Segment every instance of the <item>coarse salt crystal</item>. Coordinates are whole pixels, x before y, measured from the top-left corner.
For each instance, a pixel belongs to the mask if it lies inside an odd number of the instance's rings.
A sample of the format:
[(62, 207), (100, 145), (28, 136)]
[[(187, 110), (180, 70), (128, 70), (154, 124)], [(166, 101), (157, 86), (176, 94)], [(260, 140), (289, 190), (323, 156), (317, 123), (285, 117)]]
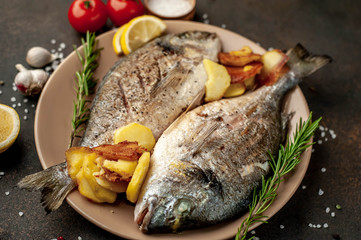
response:
[(322, 140), (318, 140), (318, 144), (322, 144)]
[(319, 128), (321, 131), (324, 131), (324, 127), (320, 125)]
[(319, 189), (318, 195), (322, 196), (324, 193), (325, 192), (321, 189)]
[(321, 224), (317, 224), (317, 228), (321, 228)]
[(2, 92), (0, 89), (0, 94), (1, 96)]
[(322, 138), (325, 137), (325, 132), (321, 132), (321, 136)]
[(303, 185), (302, 188), (303, 190), (306, 189), (306, 185)]
[(23, 216), (24, 213), (20, 211), (19, 213), (18, 213), (20, 217)]
[(16, 104), (13, 104), (12, 107), (15, 108), (16, 108)]
[(21, 107), (21, 103), (19, 103), (21, 102), (17, 103), (17, 106)]
[(258, 237), (254, 237), (254, 240), (260, 240), (260, 238)]
[(56, 53), (56, 50), (55, 49), (51, 49), (51, 53), (54, 53), (52, 54)]
[(50, 71), (53, 69), (49, 66), (47, 66), (46, 68), (45, 66), (45, 71), (49, 72)]
[(222, 24), (221, 27), (222, 28), (226, 28), (226, 24)]
[(312, 223), (309, 223), (308, 226), (312, 228), (313, 224), (312, 226)]
[(269, 47), (268, 50), (269, 51), (271, 51), (275, 49), (273, 47)]
[(326, 222), (323, 226), (324, 228), (328, 228), (328, 224)]
[(10, 98), (11, 102), (15, 102), (16, 100), (16, 98), (15, 97), (11, 97), (11, 100)]
[(26, 99), (25, 97), (23, 100), (24, 103), (27, 103), (28, 101), (27, 97)]
[(59, 46), (61, 47), (59, 48), (65, 49), (66, 45), (66, 44), (62, 42), (62, 44), (61, 42)]
[(31, 107), (35, 107), (35, 104), (32, 104)]
[(11, 193), (8, 191), (4, 193), (6, 194), (4, 195), (9, 195)]
[(331, 217), (335, 217), (335, 212), (331, 212)]
[(192, 10), (192, 6), (190, 2), (186, 0), (151, 0), (148, 2), (148, 6), (150, 10), (159, 15), (167, 17), (176, 17), (181, 16), (186, 14)]
[(16, 91), (18, 90), (16, 86), (14, 86), (12, 87), (13, 91), (17, 92)]
[(205, 24), (209, 24), (211, 22), (207, 19), (203, 21)]
[(59, 47), (58, 50), (58, 52), (61, 52), (63, 49)]
[(321, 168), (321, 172), (324, 172), (322, 173), (326, 172), (326, 168)]
[(330, 208), (328, 206), (325, 211), (327, 212), (325, 213), (329, 213), (330, 212)]
[(0, 176), (4, 176), (6, 174), (4, 172), (0, 172)]
[(78, 235), (78, 240), (82, 240), (83, 239), (79, 236)]
[(313, 224), (312, 227), (315, 228), (316, 228), (316, 224)]
[(328, 140), (327, 136), (325, 139), (325, 142), (329, 141)]
[(27, 113), (30, 111), (26, 108), (25, 110), (24, 108), (24, 112)]
[(208, 18), (208, 14), (206, 13), (205, 12), (202, 16), (203, 19), (207, 19)]
[(24, 116), (23, 119), (26, 120), (29, 118), (26, 116)]
[(251, 233), (252, 234), (254, 235), (256, 232), (255, 230), (252, 230)]
[(284, 229), (284, 225), (280, 225), (280, 229)]
[(51, 39), (50, 43), (51, 41), (51, 44), (56, 44), (56, 40), (55, 39)]

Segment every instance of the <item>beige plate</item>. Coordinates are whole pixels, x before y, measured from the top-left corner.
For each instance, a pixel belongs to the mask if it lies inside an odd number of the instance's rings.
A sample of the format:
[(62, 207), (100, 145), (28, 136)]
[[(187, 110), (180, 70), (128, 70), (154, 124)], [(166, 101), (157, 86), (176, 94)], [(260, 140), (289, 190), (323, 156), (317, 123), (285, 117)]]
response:
[[(38, 155), (44, 169), (64, 161), (64, 154), (66, 150), (71, 130), (71, 121), (73, 102), (75, 98), (74, 85), (75, 73), (81, 66), (74, 51), (56, 70), (52, 75), (42, 93), (38, 102), (35, 119), (35, 139)], [(135, 239), (172, 239), (176, 238), (187, 239), (222, 239), (234, 236), (243, 219), (246, 215), (231, 221), (201, 229), (185, 231), (180, 234), (166, 234), (144, 235), (139, 231), (137, 226), (133, 221), (133, 213), (134, 207), (123, 202), (118, 202), (112, 205), (92, 203), (80, 195), (78, 191), (73, 191), (67, 198), (68, 203), (78, 212), (90, 221), (102, 228), (118, 236)], [(237, 34), (218, 27), (187, 21), (165, 21), (168, 27), (167, 31), (172, 33), (190, 30), (201, 30), (215, 32), (219, 35), (222, 41), (224, 51), (239, 49), (246, 44), (256, 52), (263, 53), (264, 49), (253, 42)], [(311, 152), (309, 148), (302, 156), (302, 161), (295, 171), (280, 185), (277, 198), (272, 205), (264, 214), (271, 217), (286, 204), (301, 183), (309, 163)], [(301, 89), (297, 87), (287, 95), (285, 108), (287, 112), (296, 112), (291, 122), (289, 135), (295, 131), (296, 125), (300, 118), (306, 119), (309, 113), (308, 106)], [(99, 60), (99, 66), (95, 74), (96, 79), (101, 79), (118, 58), (113, 51), (112, 44), (112, 38), (115, 31), (110, 31), (98, 37), (100, 47), (104, 47)], [(253, 224), (252, 229), (257, 226)]]

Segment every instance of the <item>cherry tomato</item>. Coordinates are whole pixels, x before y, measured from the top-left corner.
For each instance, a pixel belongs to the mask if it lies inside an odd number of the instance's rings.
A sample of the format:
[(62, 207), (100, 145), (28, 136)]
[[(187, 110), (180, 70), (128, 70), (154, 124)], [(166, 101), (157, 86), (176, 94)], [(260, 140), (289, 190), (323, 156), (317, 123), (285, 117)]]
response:
[(108, 13), (109, 16), (114, 25), (119, 26), (123, 25), (129, 21), (133, 18), (144, 14), (144, 7), (141, 1), (139, 0), (108, 0), (106, 7), (107, 7)]
[(106, 7), (104, 3), (100, 0), (75, 0), (71, 5), (68, 11), (68, 18), (70, 23), (74, 29), (81, 33), (84, 33), (88, 31), (93, 32), (99, 30), (106, 23), (108, 15)]

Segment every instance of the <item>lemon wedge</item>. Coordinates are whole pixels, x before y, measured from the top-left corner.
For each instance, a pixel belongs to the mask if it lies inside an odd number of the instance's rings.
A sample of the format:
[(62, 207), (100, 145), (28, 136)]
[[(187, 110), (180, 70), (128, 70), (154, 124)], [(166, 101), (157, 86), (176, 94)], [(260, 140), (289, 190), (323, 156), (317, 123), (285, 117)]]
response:
[(16, 111), (12, 108), (6, 105), (0, 104), (0, 153), (1, 153), (8, 149), (15, 141), (19, 133), (20, 129), (20, 122), (19, 117)]
[(137, 17), (133, 19), (128, 23), (127, 23), (123, 32), (121, 35), (121, 46), (123, 53), (127, 55), (142, 46), (149, 41), (159, 36), (164, 32), (166, 28), (166, 24), (160, 19), (156, 17), (148, 15), (142, 15), (144, 16)]
[(126, 24), (123, 25), (119, 28), (118, 29), (114, 35), (113, 38), (112, 45), (113, 43), (113, 48), (116, 54), (120, 55), (122, 52), (121, 42), (120, 40), (123, 32), (126, 26)]

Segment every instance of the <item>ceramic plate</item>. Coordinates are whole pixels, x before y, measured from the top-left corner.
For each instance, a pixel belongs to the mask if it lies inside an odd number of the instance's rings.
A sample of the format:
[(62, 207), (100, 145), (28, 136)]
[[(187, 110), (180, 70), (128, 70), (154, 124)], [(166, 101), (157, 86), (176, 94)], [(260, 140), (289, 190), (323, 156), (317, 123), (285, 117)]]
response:
[[(74, 86), (75, 72), (82, 67), (74, 51), (65, 60), (52, 75), (42, 93), (37, 106), (35, 121), (35, 139), (37, 151), (43, 168), (47, 168), (64, 161), (64, 154), (68, 145), (71, 128), (71, 121), (73, 102), (75, 98)], [(67, 198), (68, 203), (78, 212), (87, 219), (102, 228), (114, 234), (125, 238), (140, 239), (223, 239), (233, 237), (245, 216), (239, 216), (239, 218), (216, 225), (200, 229), (185, 231), (179, 234), (163, 234), (145, 235), (139, 231), (133, 220), (133, 213), (134, 207), (121, 201), (114, 204), (98, 204), (90, 202), (75, 190)], [(245, 45), (250, 46), (256, 53), (262, 53), (266, 50), (250, 40), (237, 34), (221, 28), (205, 24), (187, 21), (166, 21), (169, 33), (173, 33), (191, 30), (201, 30), (217, 33), (222, 41), (223, 51), (228, 51), (238, 49)], [(264, 214), (271, 217), (284, 206), (297, 189), (303, 178), (309, 163), (311, 152), (310, 148), (301, 156), (302, 160), (297, 168), (280, 186), (276, 200)], [(287, 96), (285, 100), (285, 112), (296, 112), (290, 124), (290, 137), (292, 135), (300, 118), (306, 119), (309, 113), (308, 106), (300, 88), (296, 87)], [(100, 81), (108, 70), (119, 58), (113, 51), (112, 40), (115, 31), (110, 31), (99, 36), (99, 46), (104, 48), (99, 59), (99, 66), (94, 76)], [(253, 224), (252, 229), (257, 226)]]

